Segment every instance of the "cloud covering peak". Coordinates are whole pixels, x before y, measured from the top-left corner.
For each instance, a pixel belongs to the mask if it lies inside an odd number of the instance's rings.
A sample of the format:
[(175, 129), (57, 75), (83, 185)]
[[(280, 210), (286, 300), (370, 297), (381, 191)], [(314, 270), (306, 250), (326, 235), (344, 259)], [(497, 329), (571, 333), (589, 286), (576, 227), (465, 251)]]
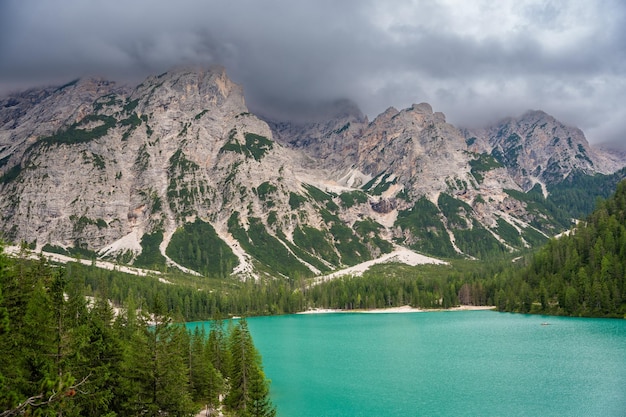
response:
[(404, 108), (415, 102), (429, 102), (453, 124), (475, 126), (532, 109), (542, 109), (569, 124), (582, 128), (591, 141), (626, 140), (626, 43), (626, 4), (618, 0), (598, 2), (575, 1), (503, 0), (499, 1), (401, 0), (392, 2), (357, 0), (332, 1), (246, 0), (182, 0), (175, 2), (148, 0), (95, 2), (80, 0), (4, 0), (0, 5), (0, 90), (4, 92), (29, 86), (63, 82), (89, 73), (132, 82), (181, 64), (219, 64), (226, 67), (230, 76), (244, 87), (251, 110), (277, 117), (297, 117), (300, 109), (309, 109), (312, 103), (332, 102), (345, 98), (354, 101), (371, 119), (390, 106)]

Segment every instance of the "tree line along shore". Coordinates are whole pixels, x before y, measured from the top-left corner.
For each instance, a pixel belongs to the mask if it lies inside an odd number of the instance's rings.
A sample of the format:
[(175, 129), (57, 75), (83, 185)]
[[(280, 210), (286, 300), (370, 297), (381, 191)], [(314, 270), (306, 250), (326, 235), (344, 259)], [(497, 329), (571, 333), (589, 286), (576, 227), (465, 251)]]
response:
[(1, 416), (22, 415), (191, 415), (203, 407), (233, 415), (273, 415), (275, 411), (268, 398), (268, 383), (244, 319), (226, 329), (216, 324), (207, 335), (200, 330), (191, 332), (178, 323), (227, 317), (294, 313), (317, 309), (349, 311), (415, 309), (420, 310), (457, 308), (461, 305), (494, 306), (498, 311), (596, 317), (626, 317), (626, 182), (622, 181), (613, 196), (604, 201), (568, 235), (549, 240), (544, 247), (519, 257), (499, 257), (482, 262), (452, 259), (445, 265), (375, 264), (360, 276), (341, 277), (314, 285), (300, 277), (240, 281), (218, 277), (202, 277), (172, 272), (165, 277), (137, 276), (74, 262), (59, 267), (42, 259), (34, 260), (0, 254), (0, 398)]
[(83, 287), (75, 280), (68, 280), (65, 268), (52, 267), (45, 262), (8, 258), (0, 254), (0, 411), (0, 416), (157, 416), (161, 415), (192, 416), (202, 409), (213, 415), (250, 416), (275, 416), (275, 409), (269, 399), (269, 383), (264, 374), (260, 356), (254, 345), (245, 319), (225, 322), (219, 319), (212, 321), (210, 331), (197, 327), (192, 331), (182, 324), (173, 322), (163, 298), (157, 295), (148, 305), (143, 299), (129, 297), (124, 308), (116, 312), (106, 296), (86, 297)]

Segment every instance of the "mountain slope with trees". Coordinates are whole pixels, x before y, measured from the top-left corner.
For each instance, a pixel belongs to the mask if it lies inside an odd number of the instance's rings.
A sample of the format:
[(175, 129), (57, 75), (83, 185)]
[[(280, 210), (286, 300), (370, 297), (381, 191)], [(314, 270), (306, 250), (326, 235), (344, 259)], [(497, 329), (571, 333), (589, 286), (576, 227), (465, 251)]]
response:
[(580, 316), (607, 317), (626, 317), (626, 180), (618, 184), (615, 194), (599, 204), (597, 208), (569, 234), (550, 241), (534, 255), (527, 265), (521, 270), (509, 269), (503, 278), (507, 283), (499, 292), (497, 306), (499, 310)]
[(445, 115), (424, 102), (401, 110), (390, 108), (370, 121), (352, 103), (340, 101), (324, 110), (324, 118), (306, 122), (264, 120), (248, 111), (242, 87), (230, 80), (224, 68), (180, 68), (150, 77), (135, 87), (118, 87), (113, 82), (91, 78), (76, 80), (63, 86), (0, 96), (0, 237), (13, 243), (25, 242), (32, 247), (165, 271), (171, 267), (212, 277), (297, 279), (315, 276), (376, 258), (398, 244), (429, 255), (461, 259), (487, 259), (537, 246), (572, 225), (572, 219), (586, 215), (602, 187), (626, 161), (608, 158), (588, 143), (583, 133), (542, 112), (531, 112), (478, 131), (461, 130), (446, 121)]

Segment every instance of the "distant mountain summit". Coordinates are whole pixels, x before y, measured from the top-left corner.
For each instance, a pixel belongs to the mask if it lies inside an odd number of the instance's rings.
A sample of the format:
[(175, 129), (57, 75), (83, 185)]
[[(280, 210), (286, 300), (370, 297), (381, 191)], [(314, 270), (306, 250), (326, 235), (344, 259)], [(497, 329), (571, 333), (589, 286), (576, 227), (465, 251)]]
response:
[(543, 112), (532, 112), (482, 130), (464, 131), (447, 123), (443, 115), (424, 102), (403, 110), (389, 109), (370, 122), (351, 101), (339, 101), (314, 111), (311, 120), (283, 121), (263, 120), (247, 110), (242, 88), (229, 79), (224, 68), (180, 68), (149, 78), (133, 89), (100, 79), (77, 80), (60, 87), (30, 90), (0, 99), (0, 227), (5, 239), (52, 251), (102, 257), (146, 267), (164, 268), (168, 265), (206, 275), (311, 276), (372, 259), (400, 245), (434, 256), (479, 258), (534, 245), (569, 226), (572, 214), (550, 202), (551, 189), (576, 174), (603, 180), (625, 163), (590, 147), (581, 131), (565, 126)]
[(520, 186), (526, 191), (538, 183), (543, 185), (560, 182), (575, 170), (589, 174), (598, 173), (608, 174), (624, 166), (611, 161), (601, 153), (591, 148), (581, 130), (577, 128), (567, 126), (542, 111), (529, 111), (518, 118), (508, 118), (493, 126), (484, 129), (466, 133), (474, 148), (485, 150), (507, 167), (509, 172)]

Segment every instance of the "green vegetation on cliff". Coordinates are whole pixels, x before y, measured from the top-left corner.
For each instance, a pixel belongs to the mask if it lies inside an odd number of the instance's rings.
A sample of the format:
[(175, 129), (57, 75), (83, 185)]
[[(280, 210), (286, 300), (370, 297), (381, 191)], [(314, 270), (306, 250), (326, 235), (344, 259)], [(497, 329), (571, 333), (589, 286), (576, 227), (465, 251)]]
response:
[(165, 257), (161, 254), (159, 246), (163, 240), (163, 233), (161, 230), (157, 230), (149, 234), (144, 234), (140, 243), (142, 248), (142, 252), (135, 260), (133, 264), (134, 266), (156, 270), (162, 269), (166, 263)]
[(249, 226), (247, 230), (242, 227), (239, 220), (239, 212), (234, 212), (230, 217), (228, 221), (228, 230), (241, 245), (244, 250), (262, 264), (277, 272), (289, 277), (296, 276), (301, 276), (305, 277), (312, 276), (312, 272), (294, 256), (280, 240), (268, 233), (268, 232), (261, 220), (257, 218), (248, 218)]
[(209, 223), (204, 222), (197, 218), (194, 223), (187, 223), (173, 234), (165, 253), (174, 261), (183, 266), (189, 268), (206, 276), (225, 277), (232, 273), (233, 268), (238, 264), (238, 260), (228, 245), (220, 239), (215, 230)]
[[(101, 115), (88, 115), (79, 122), (73, 124), (65, 130), (58, 132), (51, 136), (43, 138), (35, 144), (40, 144), (45, 146), (58, 145), (70, 145), (88, 142), (97, 139), (106, 135), (109, 129), (115, 126), (117, 122), (115, 118), (111, 116)], [(98, 124), (94, 127), (90, 128), (85, 128), (90, 123)]]
[(555, 206), (564, 208), (571, 217), (579, 219), (585, 217), (593, 210), (598, 198), (605, 199), (609, 197), (615, 190), (619, 182), (626, 177), (626, 168), (624, 168), (610, 175), (597, 174), (593, 175), (588, 175), (578, 171), (572, 172), (569, 176), (559, 183), (548, 187), (549, 194), (548, 198)]
[(410, 237), (403, 242), (398, 242), (405, 244), (415, 250), (435, 256), (446, 257), (454, 257), (458, 256), (453, 247), (444, 225), (441, 220), (439, 209), (434, 204), (424, 197), (421, 197), (410, 210), (403, 210), (399, 212), (395, 225), (410, 233)]
[(269, 139), (263, 136), (252, 133), (244, 133), (245, 144), (241, 144), (236, 138), (236, 132), (234, 129), (230, 132), (228, 142), (221, 147), (220, 152), (233, 152), (245, 155), (248, 158), (253, 158), (257, 161), (259, 161), (264, 157), (266, 153), (273, 149), (273, 142)]

